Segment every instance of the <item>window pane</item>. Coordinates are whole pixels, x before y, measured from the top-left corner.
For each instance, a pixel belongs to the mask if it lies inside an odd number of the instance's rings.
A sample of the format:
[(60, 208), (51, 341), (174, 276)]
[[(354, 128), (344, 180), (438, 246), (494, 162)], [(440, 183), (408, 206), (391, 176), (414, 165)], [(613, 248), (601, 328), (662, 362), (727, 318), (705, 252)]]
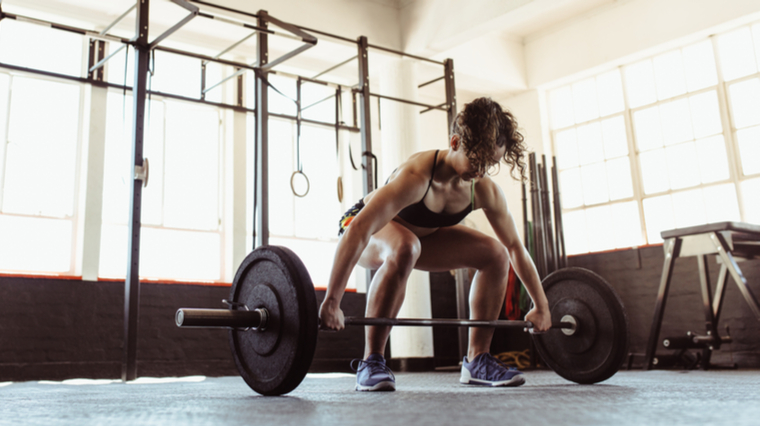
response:
[(142, 228), (140, 263), (140, 273), (142, 277), (212, 281), (221, 280), (221, 237), (219, 233), (209, 232), (196, 232), (149, 228)]
[[(219, 233), (209, 232), (198, 232), (162, 229), (143, 227), (141, 233), (140, 276), (157, 279), (189, 280), (194, 281), (219, 281), (221, 276), (221, 238)], [(127, 243), (128, 234), (127, 227), (123, 225), (104, 225), (102, 229), (101, 259), (99, 273), (99, 277), (118, 278), (125, 278), (127, 263)]]
[(622, 88), (622, 83), (619, 69), (614, 70), (600, 75), (596, 77), (597, 92), (599, 101), (599, 112), (602, 117), (624, 110), (624, 100)]
[(676, 101), (671, 102), (660, 105), (660, 112), (662, 125), (663, 141), (665, 145), (670, 145), (681, 142), (687, 141), (693, 139), (693, 133), (689, 107), (689, 103), (688, 99), (681, 99)]
[(672, 198), (675, 220), (676, 228), (682, 228), (707, 223), (706, 218), (705, 205), (701, 188), (688, 191), (676, 193), (672, 194)]
[[(134, 70), (135, 66), (134, 61), (135, 58), (134, 51), (131, 47), (127, 47), (111, 58), (108, 61), (105, 66), (106, 74), (106, 80), (110, 83), (132, 87), (134, 83)], [(112, 43), (107, 43), (109, 52), (113, 52), (119, 48), (120, 44)], [(125, 68), (125, 60), (127, 60), (127, 64)], [(125, 71), (126, 73), (126, 81), (125, 78)]]
[(555, 134), (558, 168), (561, 170), (580, 165), (579, 164), (579, 158), (578, 147), (576, 137), (576, 128), (572, 128), (567, 130), (559, 132)]
[(753, 45), (749, 28), (745, 27), (735, 31), (719, 36), (718, 41), (720, 60), (724, 79), (728, 81), (740, 77), (754, 73), (757, 69), (757, 65), (754, 57)]
[(305, 82), (302, 85), (302, 103), (304, 110), (302, 110), (302, 117), (308, 119), (333, 123), (335, 122), (335, 90), (330, 87), (319, 84), (312, 84)]
[(552, 123), (552, 128), (555, 129), (566, 127), (574, 124), (573, 100), (572, 95), (572, 90), (570, 86), (567, 86), (550, 92), (550, 103)]
[(651, 60), (647, 60), (625, 67), (626, 91), (630, 109), (651, 103), (656, 101), (655, 83)]
[[(132, 180), (130, 176), (132, 161), (132, 121), (133, 99), (131, 95), (116, 91), (109, 91), (107, 97), (106, 135), (103, 186), (102, 220), (106, 223), (115, 224), (127, 224), (129, 209), (129, 191)], [(148, 187), (144, 188), (142, 195), (141, 220), (145, 224), (160, 225), (163, 219), (164, 155), (164, 103), (153, 98), (146, 108), (146, 115), (143, 151), (144, 157), (149, 158), (150, 174)]]
[(586, 216), (588, 236), (589, 251), (601, 251), (615, 248), (615, 231), (613, 228), (609, 205), (604, 205), (593, 208), (586, 209)]
[(747, 129), (736, 131), (739, 148), (743, 174), (746, 175), (751, 175), (756, 173), (760, 173), (760, 126)]
[(581, 181), (580, 168), (574, 168), (560, 172), (560, 190), (562, 207), (566, 209), (577, 207), (583, 205), (583, 191)]
[(655, 75), (657, 91), (659, 100), (667, 99), (682, 94), (686, 92), (686, 83), (682, 59), (680, 49), (657, 56), (653, 59), (653, 63)]
[(636, 201), (620, 203), (610, 205), (610, 210), (612, 221), (612, 233), (615, 248), (624, 248), (637, 246), (643, 243), (638, 205)]
[(683, 48), (683, 58), (687, 84), (687, 88), (691, 92), (710, 86), (717, 84), (717, 74), (712, 43), (709, 39), (703, 42)]
[(760, 70), (760, 24), (756, 24), (752, 26), (752, 30), (753, 36), (756, 55), (756, 59), (758, 60), (758, 66)]
[(269, 171), (270, 175), (269, 184), (271, 195), (283, 195), (279, 197), (270, 197), (270, 212), (276, 212), (276, 215), (270, 215), (270, 233), (274, 235), (287, 236), (293, 236), (295, 232), (294, 227), (294, 199), (290, 183), (291, 176), (295, 168), (295, 159), (294, 148), (295, 144), (294, 125), (289, 121), (277, 119), (269, 119), (269, 125), (270, 143), (278, 149), (269, 151)]
[(733, 118), (735, 128), (740, 129), (749, 126), (760, 124), (760, 79), (756, 78), (731, 85), (729, 90), (730, 94)]
[(579, 161), (581, 165), (585, 165), (602, 161), (604, 158), (604, 151), (602, 141), (601, 127), (599, 122), (594, 122), (587, 125), (579, 126), (577, 130)]
[(667, 158), (670, 186), (673, 190), (695, 186), (700, 183), (700, 177), (695, 146), (693, 142), (689, 142), (665, 148)]
[(732, 183), (723, 185), (707, 187), (703, 189), (703, 193), (705, 201), (706, 213), (706, 219), (708, 223), (712, 223), (726, 221), (741, 221), (741, 217), (739, 211), (738, 202), (735, 185)]
[(754, 224), (760, 224), (760, 196), (760, 178), (748, 180), (741, 183), (741, 187), (745, 216), (744, 221)]
[(562, 219), (566, 250), (568, 255), (570, 255), (588, 252), (588, 240), (589, 234), (587, 230), (585, 214), (585, 210), (579, 210), (571, 212), (563, 213)]
[(608, 180), (610, 199), (613, 200), (618, 200), (626, 198), (633, 197), (633, 190), (629, 159), (628, 157), (617, 158), (606, 162), (606, 167)]
[[(121, 224), (126, 224), (128, 220), (129, 199), (128, 186), (132, 181), (129, 175), (131, 170), (131, 145), (132, 99), (131, 94), (124, 97), (122, 92), (109, 91), (107, 97), (106, 140), (104, 167), (102, 218), (104, 223)], [(154, 185), (155, 173), (151, 173), (150, 180), (151, 185), (146, 190)]]
[[(210, 88), (223, 80), (226, 76), (230, 76), (235, 73), (234, 68), (217, 63), (209, 62), (206, 65), (206, 76), (205, 87)], [(237, 80), (236, 78), (232, 78), (223, 83), (222, 84), (211, 89), (205, 93), (205, 100), (213, 102), (222, 102), (224, 92), (229, 88), (231, 89), (235, 87)]]
[(216, 109), (176, 102), (167, 103), (166, 117), (165, 166), (164, 226), (203, 230), (219, 230), (219, 113)]
[(664, 149), (661, 149), (640, 154), (640, 160), (644, 190), (645, 194), (653, 194), (659, 192), (668, 190), (670, 188), (669, 183), (668, 171)]
[[(284, 246), (294, 251), (302, 260), (308, 271), (315, 286), (324, 287), (328, 284), (337, 245), (337, 241), (321, 241), (275, 237), (270, 238), (270, 244)], [(355, 288), (355, 279), (349, 277), (348, 288)]]
[(575, 115), (575, 123), (582, 123), (593, 119), (599, 116), (595, 79), (587, 79), (573, 84), (572, 87), (573, 102)]
[(3, 211), (8, 212), (36, 215), (69, 216), (73, 214), (74, 202), (76, 162), (79, 124), (79, 85), (60, 83), (35, 78), (14, 77), (12, 91), (7, 145)]
[(584, 199), (584, 204), (589, 205), (606, 202), (610, 199), (609, 198), (606, 173), (605, 168), (605, 162), (580, 167), (581, 171)]
[(269, 74), (269, 83), (277, 89), (277, 91), (270, 87), (268, 89), (268, 93), (269, 109), (271, 113), (285, 114), (295, 116), (297, 111), (295, 103), (297, 96), (296, 82), (291, 78)]
[(0, 73), (0, 175), (2, 173), (4, 162), (4, 145), (8, 143), (5, 141), (7, 120), (10, 77), (8, 74)]
[(337, 164), (335, 152), (334, 129), (305, 125), (302, 129), (301, 157), (303, 164), (303, 171), (310, 181), (310, 191), (304, 198), (296, 198), (295, 203), (296, 218), (295, 216), (296, 237), (315, 238), (332, 239), (336, 238), (337, 229), (335, 223), (342, 213), (337, 197), (336, 182), (336, 176)]
[[(161, 225), (164, 219), (165, 159), (164, 153), (165, 143), (164, 139), (165, 131), (165, 103), (152, 100), (149, 104), (150, 113), (145, 124), (143, 154), (149, 161), (150, 174), (149, 179), (149, 185), (142, 191), (142, 206), (141, 219), (144, 224)], [(127, 156), (120, 161), (127, 163), (127, 175), (131, 170), (131, 137), (130, 137)], [(129, 201), (129, 191), (125, 191), (124, 198)], [(131, 179), (126, 182), (131, 183)]]
[(81, 35), (29, 23), (4, 18), (0, 27), (0, 57), (3, 63), (78, 77), (81, 77), (83, 40)]
[(622, 115), (604, 120), (601, 123), (604, 145), (605, 158), (609, 159), (629, 154), (628, 153), (628, 148), (625, 123)]
[(154, 75), (152, 76), (151, 89), (155, 91), (174, 94), (196, 99), (200, 99), (201, 87), (201, 60), (196, 58), (159, 51), (155, 53)]
[(663, 241), (660, 235), (661, 231), (668, 230), (675, 228), (674, 214), (672, 201), (670, 195), (663, 195), (665, 196), (656, 197), (643, 200), (643, 206), (646, 224), (647, 239), (650, 244), (658, 243)]
[(689, 98), (694, 134), (694, 138), (701, 138), (717, 134), (722, 132), (722, 127), (720, 113), (716, 91), (711, 91), (705, 93), (693, 96)]
[(702, 183), (709, 183), (724, 180), (729, 178), (729, 169), (725, 143), (722, 135), (718, 135), (707, 139), (696, 141), (696, 145), (698, 157), (700, 174)]
[(635, 112), (633, 116), (635, 135), (635, 141), (640, 152), (662, 147), (662, 130), (658, 105), (647, 109)]
[(61, 220), (0, 215), (0, 270), (23, 271), (68, 272), (71, 268), (72, 232), (72, 224), (70, 220)]

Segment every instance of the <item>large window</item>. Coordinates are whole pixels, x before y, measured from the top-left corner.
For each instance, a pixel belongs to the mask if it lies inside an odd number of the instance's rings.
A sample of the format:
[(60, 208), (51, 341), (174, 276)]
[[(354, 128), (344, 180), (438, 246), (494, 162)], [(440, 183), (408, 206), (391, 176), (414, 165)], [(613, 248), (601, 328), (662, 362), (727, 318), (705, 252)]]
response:
[(731, 220), (760, 223), (760, 102), (760, 24), (755, 24), (643, 60), (548, 92), (554, 149), (558, 159), (567, 249), (569, 254), (636, 246), (645, 243), (659, 243), (661, 230)]
[(45, 79), (0, 73), (0, 270), (20, 272), (45, 272), (74, 275), (74, 240), (77, 209), (81, 120), (80, 119), (82, 85), (65, 83)]
[[(214, 281), (221, 281), (222, 226), (220, 162), (222, 158), (220, 138), (220, 113), (217, 108), (177, 101), (163, 101), (155, 98), (147, 105), (150, 112), (146, 124), (144, 155), (150, 162), (149, 184), (142, 196), (141, 276), (151, 278)], [(127, 264), (129, 196), (131, 147), (132, 98), (112, 90), (108, 95), (108, 115), (106, 130), (106, 147), (100, 275), (104, 277), (124, 277)]]

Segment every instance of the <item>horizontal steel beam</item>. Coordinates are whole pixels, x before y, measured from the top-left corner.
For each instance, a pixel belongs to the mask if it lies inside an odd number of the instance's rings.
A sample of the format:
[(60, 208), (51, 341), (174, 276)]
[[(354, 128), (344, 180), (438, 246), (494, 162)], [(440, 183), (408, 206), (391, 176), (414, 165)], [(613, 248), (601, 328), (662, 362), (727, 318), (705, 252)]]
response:
[(448, 111), (448, 108), (444, 108), (440, 105), (446, 105), (442, 104), (437, 106), (421, 103), (414, 101), (377, 94), (373, 93), (370, 93), (370, 96), (394, 101), (427, 108), (429, 110), (434, 109), (444, 111)]
[(437, 78), (421, 84), (417, 86), (419, 87), (417, 88), (421, 88), (423, 87), (431, 84), (444, 79), (445, 77), (446, 76), (442, 76)]

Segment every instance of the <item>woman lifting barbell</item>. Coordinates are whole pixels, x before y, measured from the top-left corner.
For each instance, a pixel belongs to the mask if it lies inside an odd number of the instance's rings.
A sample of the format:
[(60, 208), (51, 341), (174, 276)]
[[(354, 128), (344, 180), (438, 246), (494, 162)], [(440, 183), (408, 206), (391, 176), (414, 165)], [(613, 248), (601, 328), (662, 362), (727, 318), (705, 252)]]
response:
[[(339, 306), (350, 274), (355, 265), (377, 270), (368, 291), (366, 317), (396, 317), (404, 299), (406, 283), (412, 269), (434, 272), (463, 268), (475, 269), (470, 298), (471, 319), (496, 320), (504, 300), (510, 261), (536, 305), (526, 316), (537, 332), (547, 331), (551, 325), (549, 306), (534, 264), (522, 243), (500, 187), (489, 178), (489, 171), (503, 159), (523, 180), (525, 166), (522, 160), (526, 149), (513, 116), (490, 98), (479, 98), (466, 105), (453, 121), (448, 149), (421, 152), (413, 155), (394, 172), (384, 186), (370, 193), (341, 217), (338, 245), (325, 299), (320, 308), (322, 328), (339, 330), (344, 328), (344, 316)], [(468, 351), (463, 363), (460, 383), (497, 386), (519, 386), (525, 381), (522, 373), (503, 364), (489, 354), (494, 328), (471, 328)], [(367, 326), (364, 359), (351, 364), (357, 371), (356, 389), (362, 391), (395, 390), (395, 379), (382, 356), (391, 328), (387, 326)], [(482, 209), (499, 240), (458, 223), (475, 209)]]

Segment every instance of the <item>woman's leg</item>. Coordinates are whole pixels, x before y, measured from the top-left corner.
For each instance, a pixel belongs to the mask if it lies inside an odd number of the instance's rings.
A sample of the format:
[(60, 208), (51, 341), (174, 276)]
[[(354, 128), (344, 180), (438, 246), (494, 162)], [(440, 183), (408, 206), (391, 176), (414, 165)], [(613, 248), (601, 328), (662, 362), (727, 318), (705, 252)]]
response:
[[(473, 278), (470, 294), (470, 318), (474, 320), (497, 320), (505, 298), (509, 265), (509, 256), (505, 247), (497, 240), (478, 231), (461, 225), (443, 228), (430, 235), (420, 239), (422, 250), (415, 268), (427, 271), (447, 271), (460, 268), (473, 268), (477, 270)], [(489, 352), (494, 328), (470, 328), (469, 339), (468, 360), (472, 360), (479, 354)]]
[[(363, 267), (377, 270), (367, 293), (366, 317), (382, 317), (395, 318), (400, 310), (405, 294), (407, 280), (421, 252), (420, 240), (411, 231), (397, 223), (392, 221), (372, 237), (367, 247), (359, 260), (359, 265)], [(390, 326), (365, 326), (366, 337), (364, 359), (373, 353), (383, 354), (391, 328)]]

